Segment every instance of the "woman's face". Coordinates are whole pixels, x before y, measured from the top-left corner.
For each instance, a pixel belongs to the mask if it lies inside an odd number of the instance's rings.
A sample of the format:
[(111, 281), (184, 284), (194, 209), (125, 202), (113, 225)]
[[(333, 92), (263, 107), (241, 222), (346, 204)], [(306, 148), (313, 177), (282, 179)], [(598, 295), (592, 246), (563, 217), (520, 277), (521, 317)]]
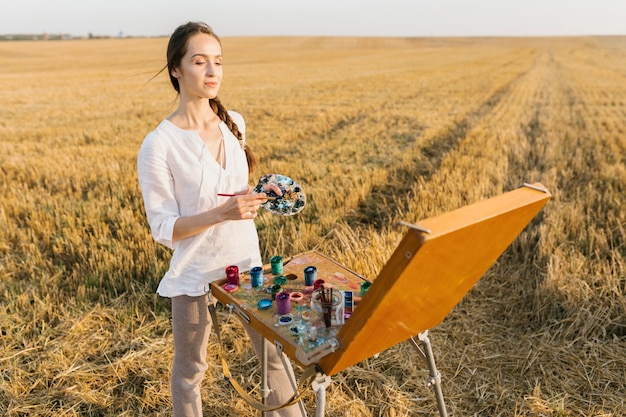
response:
[(172, 75), (177, 78), (179, 82), (181, 98), (190, 99), (210, 99), (216, 97), (221, 83), (223, 74), (222, 63), (222, 55), (220, 43), (215, 38), (207, 34), (202, 33), (191, 36), (187, 43), (187, 52), (183, 57), (180, 66), (172, 71)]

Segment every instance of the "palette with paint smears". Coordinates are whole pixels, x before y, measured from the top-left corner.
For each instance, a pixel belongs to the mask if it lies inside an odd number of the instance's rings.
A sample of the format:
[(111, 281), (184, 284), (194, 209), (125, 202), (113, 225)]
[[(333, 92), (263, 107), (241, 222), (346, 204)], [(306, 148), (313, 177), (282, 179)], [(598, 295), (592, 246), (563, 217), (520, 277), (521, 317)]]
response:
[[(284, 175), (276, 174), (268, 174), (261, 177), (253, 192), (256, 193), (264, 193), (269, 197), (275, 198), (262, 204), (265, 209), (272, 213), (280, 215), (293, 215), (300, 212), (304, 207), (306, 203), (306, 197), (299, 184), (289, 177)], [(277, 188), (281, 191), (283, 195), (279, 195)]]

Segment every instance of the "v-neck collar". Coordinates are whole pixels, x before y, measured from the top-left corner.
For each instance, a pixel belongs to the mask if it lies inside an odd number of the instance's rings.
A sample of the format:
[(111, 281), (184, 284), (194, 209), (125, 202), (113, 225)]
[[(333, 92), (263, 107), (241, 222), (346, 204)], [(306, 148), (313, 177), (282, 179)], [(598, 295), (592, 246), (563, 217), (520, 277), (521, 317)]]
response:
[(219, 161), (212, 155), (204, 141), (197, 130), (193, 129), (184, 129), (179, 127), (168, 119), (164, 119), (169, 125), (179, 132), (183, 133), (188, 137), (197, 142), (202, 146), (203, 152), (207, 152), (210, 156), (208, 159), (212, 161), (218, 169), (225, 172), (228, 162), (227, 157), (227, 153), (224, 127), (227, 125), (221, 120), (218, 127), (222, 135), (220, 145), (222, 161)]

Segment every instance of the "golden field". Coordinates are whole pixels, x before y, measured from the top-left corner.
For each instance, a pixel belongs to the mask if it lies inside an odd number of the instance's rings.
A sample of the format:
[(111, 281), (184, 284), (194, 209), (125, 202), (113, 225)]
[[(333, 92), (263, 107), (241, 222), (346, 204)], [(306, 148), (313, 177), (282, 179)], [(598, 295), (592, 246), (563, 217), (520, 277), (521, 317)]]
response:
[[(448, 411), (452, 416), (626, 416), (626, 205), (626, 37), (536, 38), (224, 38), (225, 79), (220, 96), (225, 105), (246, 117), (248, 141), (262, 162), (252, 179), (270, 171), (292, 176), (305, 188), (308, 205), (300, 215), (286, 218), (264, 213), (257, 219), (264, 259), (278, 253), (288, 256), (314, 248), (373, 280), (405, 233), (396, 221), (416, 222), (514, 189), (524, 182), (542, 182), (554, 197), (446, 319), (430, 333)], [(169, 416), (169, 369), (173, 353), (168, 300), (155, 295), (156, 285), (167, 267), (169, 252), (151, 241), (136, 177), (136, 154), (143, 137), (176, 107), (176, 97), (165, 74), (152, 78), (164, 66), (166, 38), (0, 43), (0, 416)], [(437, 416), (433, 392), (426, 387), (427, 369), (411, 345), (404, 342), (333, 377), (326, 402), (326, 416)], [(212, 362), (202, 387), (205, 416), (247, 416), (256, 414), (223, 380), (214, 338), (208, 347)], [(259, 365), (236, 320), (220, 309), (233, 373), (250, 392), (259, 386)], [(314, 414), (315, 392), (307, 390), (304, 401), (309, 413)]]

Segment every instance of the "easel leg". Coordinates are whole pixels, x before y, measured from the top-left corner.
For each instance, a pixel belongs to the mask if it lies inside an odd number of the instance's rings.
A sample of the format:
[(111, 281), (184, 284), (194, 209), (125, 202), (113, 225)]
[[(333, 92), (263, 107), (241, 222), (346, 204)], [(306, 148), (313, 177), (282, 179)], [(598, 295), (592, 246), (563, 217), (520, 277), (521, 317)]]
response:
[[(262, 364), (262, 380), (260, 392), (263, 404), (266, 404), (266, 399), (269, 394), (267, 377), (267, 363), (268, 359), (267, 346), (267, 341), (263, 336), (262, 341), (262, 356), (261, 360)], [(261, 416), (263, 417), (266, 415), (265, 411), (261, 411)]]
[(326, 389), (330, 384), (331, 380), (330, 377), (324, 374), (318, 373), (315, 379), (312, 383), (312, 388), (316, 393), (316, 404), (317, 402), (316, 411), (316, 417), (324, 417), (325, 402), (326, 394)]
[[(289, 368), (288, 358), (283, 354), (282, 345), (276, 341), (275, 345), (277, 350), (277, 353), (281, 359), (281, 360), (286, 371)], [(288, 372), (288, 376), (293, 390), (296, 392), (298, 391), (298, 386), (295, 377), (292, 373)], [(301, 399), (298, 403), (301, 413), (303, 417), (307, 417), (306, 409)]]
[(435, 363), (431, 345), (428, 335), (428, 329), (417, 336), (422, 343), (425, 351), (423, 351), (413, 337), (409, 338), (414, 348), (420, 352), (420, 353), (426, 361), (429, 369), (429, 377), (427, 385), (429, 387), (433, 386), (435, 394), (440, 417), (448, 417), (441, 386), (441, 374), (437, 369)]

